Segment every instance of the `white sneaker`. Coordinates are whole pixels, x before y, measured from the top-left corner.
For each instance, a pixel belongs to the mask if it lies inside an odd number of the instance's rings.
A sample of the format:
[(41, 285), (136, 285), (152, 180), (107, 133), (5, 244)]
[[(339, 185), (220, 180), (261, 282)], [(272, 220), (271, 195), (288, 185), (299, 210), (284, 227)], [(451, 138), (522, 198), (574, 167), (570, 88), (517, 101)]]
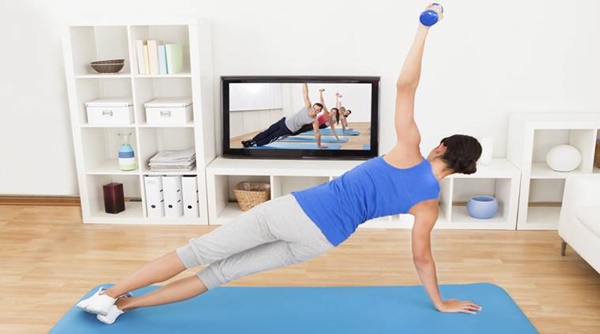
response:
[[(125, 311), (120, 310), (115, 303), (109, 310), (107, 314), (106, 315), (102, 315), (98, 314), (97, 317), (98, 320), (106, 324), (113, 324), (119, 316), (125, 312)], [(129, 292), (128, 293), (121, 295), (118, 299), (124, 298), (128, 298), (133, 297), (133, 293)]]
[(109, 325), (114, 323), (119, 316), (125, 312), (121, 310), (115, 305), (112, 305), (109, 310), (107, 314), (105, 315), (97, 314), (97, 319), (102, 322)]
[(89, 313), (101, 315), (107, 315), (110, 309), (115, 303), (116, 299), (102, 293), (106, 290), (102, 287), (101, 287), (90, 297), (79, 302), (76, 306), (81, 309)]

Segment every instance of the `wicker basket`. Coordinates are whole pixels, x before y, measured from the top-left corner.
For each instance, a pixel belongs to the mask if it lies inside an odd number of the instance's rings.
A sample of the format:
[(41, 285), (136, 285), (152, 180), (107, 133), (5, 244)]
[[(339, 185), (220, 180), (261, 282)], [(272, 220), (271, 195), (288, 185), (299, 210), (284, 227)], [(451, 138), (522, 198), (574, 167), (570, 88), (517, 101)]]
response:
[(239, 204), (242, 211), (246, 211), (270, 199), (270, 184), (262, 182), (240, 182), (235, 186), (234, 191), (237, 200)]
[(96, 72), (101, 73), (118, 73), (124, 66), (124, 59), (110, 59), (112, 60), (108, 60), (94, 61), (90, 63), (91, 66)]
[(595, 167), (600, 168), (600, 140), (596, 142), (595, 150), (595, 154), (594, 163)]

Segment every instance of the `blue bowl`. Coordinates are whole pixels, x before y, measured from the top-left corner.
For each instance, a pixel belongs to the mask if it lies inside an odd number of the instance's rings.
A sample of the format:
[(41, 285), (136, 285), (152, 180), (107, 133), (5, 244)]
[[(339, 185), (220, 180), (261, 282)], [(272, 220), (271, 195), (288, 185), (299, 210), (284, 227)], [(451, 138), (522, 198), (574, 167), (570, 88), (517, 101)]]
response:
[(497, 213), (498, 209), (498, 202), (495, 197), (489, 196), (473, 196), (467, 203), (467, 210), (470, 216), (479, 219), (489, 219), (493, 217)]

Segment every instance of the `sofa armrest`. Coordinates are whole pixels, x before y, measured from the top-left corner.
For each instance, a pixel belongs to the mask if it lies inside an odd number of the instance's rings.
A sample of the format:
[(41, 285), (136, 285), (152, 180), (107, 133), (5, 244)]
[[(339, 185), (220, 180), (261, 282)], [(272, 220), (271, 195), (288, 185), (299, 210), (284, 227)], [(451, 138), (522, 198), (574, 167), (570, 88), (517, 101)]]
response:
[(600, 174), (572, 174), (567, 177), (565, 187), (559, 223), (559, 231), (563, 225), (568, 224), (576, 219), (574, 210), (576, 207), (600, 205)]

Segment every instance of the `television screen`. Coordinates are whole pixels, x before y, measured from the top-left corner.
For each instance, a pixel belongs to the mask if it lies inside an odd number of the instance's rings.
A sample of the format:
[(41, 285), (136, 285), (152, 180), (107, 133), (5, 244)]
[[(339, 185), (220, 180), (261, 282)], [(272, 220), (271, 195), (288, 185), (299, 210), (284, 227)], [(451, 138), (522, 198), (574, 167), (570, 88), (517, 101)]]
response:
[(223, 156), (262, 158), (318, 158), (363, 159), (378, 156), (378, 93), (379, 77), (343, 76), (221, 76), (223, 129)]

